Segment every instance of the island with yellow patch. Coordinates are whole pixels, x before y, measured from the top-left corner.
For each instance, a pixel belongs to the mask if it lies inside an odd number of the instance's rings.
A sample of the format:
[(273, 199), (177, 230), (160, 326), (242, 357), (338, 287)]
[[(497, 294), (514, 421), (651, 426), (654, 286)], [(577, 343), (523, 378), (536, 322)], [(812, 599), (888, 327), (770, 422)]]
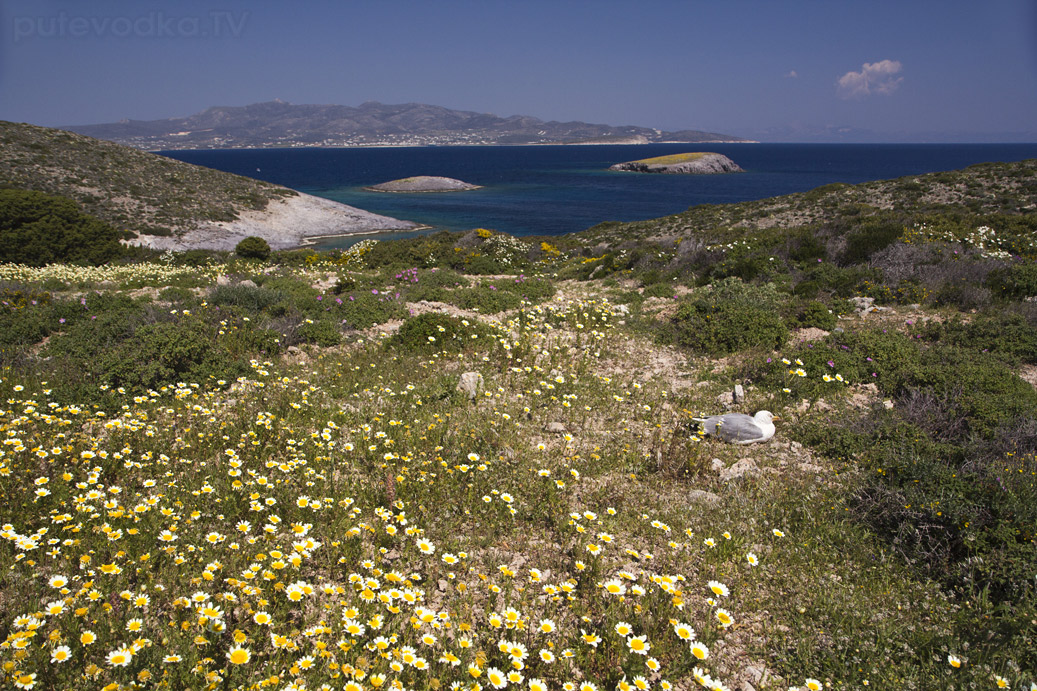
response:
[(643, 159), (621, 163), (610, 166), (609, 170), (648, 173), (681, 174), (714, 174), (740, 172), (745, 171), (728, 157), (714, 152), (689, 152)]

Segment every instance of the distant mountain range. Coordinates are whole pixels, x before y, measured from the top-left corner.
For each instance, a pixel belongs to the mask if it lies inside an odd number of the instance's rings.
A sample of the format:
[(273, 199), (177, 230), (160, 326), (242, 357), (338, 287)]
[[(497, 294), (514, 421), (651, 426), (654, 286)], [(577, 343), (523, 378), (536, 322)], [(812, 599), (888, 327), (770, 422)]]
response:
[(74, 126), (63, 128), (85, 135), (148, 150), (325, 146), (583, 144), (604, 143), (625, 144), (668, 142), (693, 143), (743, 142), (752, 141), (730, 135), (692, 130), (669, 132), (644, 127), (549, 121), (519, 115), (507, 117), (415, 103), (395, 105), (368, 102), (356, 107), (337, 105), (295, 105), (279, 100), (238, 107), (218, 106), (188, 117), (146, 121), (124, 120), (117, 123)]

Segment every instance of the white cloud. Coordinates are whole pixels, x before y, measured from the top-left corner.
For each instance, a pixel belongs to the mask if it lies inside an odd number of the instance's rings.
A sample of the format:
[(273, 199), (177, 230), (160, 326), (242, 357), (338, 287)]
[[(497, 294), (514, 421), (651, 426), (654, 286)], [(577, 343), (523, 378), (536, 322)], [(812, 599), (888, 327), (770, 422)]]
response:
[(785, 74), (784, 73), (784, 77), (789, 78), (798, 78), (798, 74), (795, 70), (791, 70)]
[(895, 76), (901, 72), (903, 66), (899, 61), (891, 60), (884, 60), (874, 63), (864, 63), (860, 72), (849, 71), (840, 78), (837, 83), (837, 89), (839, 96), (845, 99), (854, 98), (861, 98), (874, 94), (890, 94), (898, 88), (904, 78)]

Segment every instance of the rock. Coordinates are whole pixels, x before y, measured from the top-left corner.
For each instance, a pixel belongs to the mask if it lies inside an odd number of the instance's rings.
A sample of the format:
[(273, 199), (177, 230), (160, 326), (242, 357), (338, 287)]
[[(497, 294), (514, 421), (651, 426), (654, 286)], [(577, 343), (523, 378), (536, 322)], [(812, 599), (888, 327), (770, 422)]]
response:
[(254, 288), (258, 287), (256, 283), (250, 279), (246, 279), (241, 281), (238, 285), (242, 287), (247, 287)]
[(749, 459), (741, 459), (731, 466), (720, 472), (720, 479), (725, 482), (740, 478), (747, 474), (750, 475), (758, 474), (760, 472), (759, 468), (753, 460)]
[(711, 174), (745, 172), (742, 168), (729, 158), (723, 155), (711, 152), (692, 152), (637, 160), (617, 164), (610, 166), (609, 170), (649, 173), (678, 174)]
[(477, 372), (466, 372), (461, 375), (457, 389), (467, 395), (469, 399), (474, 401), (477, 396), (479, 391), (482, 387), (483, 382), (483, 378), (481, 374)]
[(567, 431), (566, 427), (563, 423), (559, 422), (550, 422), (545, 425), (544, 430), (545, 432), (553, 434), (563, 434)]
[(623, 304), (613, 306), (613, 310), (615, 314), (622, 315), (624, 316), (629, 315), (630, 311), (628, 305)]
[(887, 399), (882, 402), (884, 408), (888, 410), (893, 409), (894, 405), (893, 401), (889, 399)]
[(726, 407), (731, 407), (735, 401), (734, 396), (734, 392), (730, 391), (726, 391), (721, 393), (716, 396), (717, 403)]
[(217, 278), (217, 286), (224, 286), (231, 285), (233, 281), (229, 276), (220, 274)]
[(718, 458), (713, 458), (711, 461), (711, 467), (713, 471), (718, 473), (724, 470), (725, 466), (724, 462)]
[(710, 504), (715, 504), (720, 503), (721, 499), (719, 496), (713, 493), (702, 490), (693, 489), (689, 491), (688, 496), (689, 501), (694, 502), (702, 502)]
[(849, 299), (854, 305), (858, 314), (862, 316), (871, 311), (872, 311), (875, 299), (871, 297), (854, 297)]
[(479, 185), (475, 185), (451, 178), (436, 176), (416, 176), (385, 182), (363, 188), (369, 191), (404, 193), (422, 193), (463, 191), (480, 189)]
[(761, 688), (777, 688), (771, 684), (781, 685), (783, 680), (780, 676), (772, 673), (761, 664), (757, 663), (746, 667), (744, 671), (748, 676), (751, 683)]
[(744, 403), (745, 399), (745, 395), (743, 387), (741, 384), (736, 384), (733, 391), (732, 396), (734, 404), (739, 404)]

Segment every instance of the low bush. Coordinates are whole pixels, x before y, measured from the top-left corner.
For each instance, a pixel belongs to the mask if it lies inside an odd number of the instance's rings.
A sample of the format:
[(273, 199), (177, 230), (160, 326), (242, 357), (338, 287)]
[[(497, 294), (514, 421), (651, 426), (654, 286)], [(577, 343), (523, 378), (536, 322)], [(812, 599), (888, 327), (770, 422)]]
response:
[(673, 321), (676, 342), (703, 354), (722, 355), (752, 347), (779, 348), (787, 339), (790, 332), (778, 313), (781, 298), (771, 284), (757, 285), (744, 283), (737, 278), (728, 278), (715, 283), (710, 290), (700, 291), (688, 302), (681, 304)]
[(265, 286), (250, 286), (235, 284), (217, 286), (212, 290), (207, 299), (210, 303), (219, 306), (231, 306), (240, 308), (248, 312), (256, 313), (270, 310), (274, 305), (291, 300), (287, 292)]
[(270, 257), (271, 249), (267, 241), (257, 236), (249, 236), (239, 242), (235, 248), (235, 253), (240, 257), (248, 259), (258, 259), (264, 261)]
[(486, 314), (492, 314), (519, 307), (522, 302), (522, 297), (516, 293), (509, 290), (498, 289), (495, 283), (485, 282), (477, 286), (454, 291), (450, 301), (461, 308), (480, 312)]
[(492, 284), (499, 290), (505, 290), (519, 296), (523, 299), (532, 303), (539, 303), (554, 296), (556, 292), (555, 284), (551, 281), (539, 278), (530, 279), (522, 276), (512, 279), (503, 279)]
[(123, 248), (119, 241), (125, 235), (101, 220), (82, 212), (72, 200), (35, 191), (8, 189), (0, 189), (0, 262), (23, 264), (36, 267), (59, 262), (96, 265), (104, 264), (123, 255)]
[(338, 344), (341, 339), (341, 333), (335, 323), (328, 319), (320, 319), (316, 320), (306, 319), (295, 332), (296, 337), (298, 341), (317, 345), (323, 347), (330, 347)]
[(358, 330), (363, 329), (392, 320), (406, 318), (407, 312), (403, 301), (391, 295), (376, 294), (368, 291), (332, 298), (325, 298), (321, 302), (331, 317), (339, 321), (342, 328)]
[(1018, 300), (1037, 295), (1037, 262), (1017, 263), (991, 272), (987, 278), (986, 285), (996, 297), (1003, 299)]
[(1025, 317), (1016, 313), (1007, 313), (980, 315), (968, 323), (957, 320), (945, 322), (930, 322), (920, 331), (928, 341), (955, 345), (962, 349), (974, 352), (992, 353), (1011, 365), (1022, 363), (1037, 364), (1037, 325), (1031, 324)]
[(443, 351), (456, 352), (470, 348), (474, 344), (483, 344), (489, 341), (490, 330), (481, 324), (471, 323), (445, 314), (432, 312), (408, 318), (396, 333), (386, 341), (386, 348), (423, 353)]
[(673, 298), (675, 295), (675, 291), (673, 285), (665, 283), (655, 283), (645, 287), (642, 294), (646, 298), (656, 297)]
[(904, 231), (903, 222), (897, 219), (892, 219), (881, 217), (869, 217), (858, 224), (856, 228), (846, 236), (846, 246), (840, 258), (840, 262), (844, 265), (863, 264), (874, 254), (888, 247), (902, 237)]
[(837, 315), (823, 303), (816, 301), (810, 301), (800, 307), (796, 315), (796, 321), (799, 326), (804, 327), (808, 327), (819, 328), (830, 332), (835, 326), (837, 322)]

